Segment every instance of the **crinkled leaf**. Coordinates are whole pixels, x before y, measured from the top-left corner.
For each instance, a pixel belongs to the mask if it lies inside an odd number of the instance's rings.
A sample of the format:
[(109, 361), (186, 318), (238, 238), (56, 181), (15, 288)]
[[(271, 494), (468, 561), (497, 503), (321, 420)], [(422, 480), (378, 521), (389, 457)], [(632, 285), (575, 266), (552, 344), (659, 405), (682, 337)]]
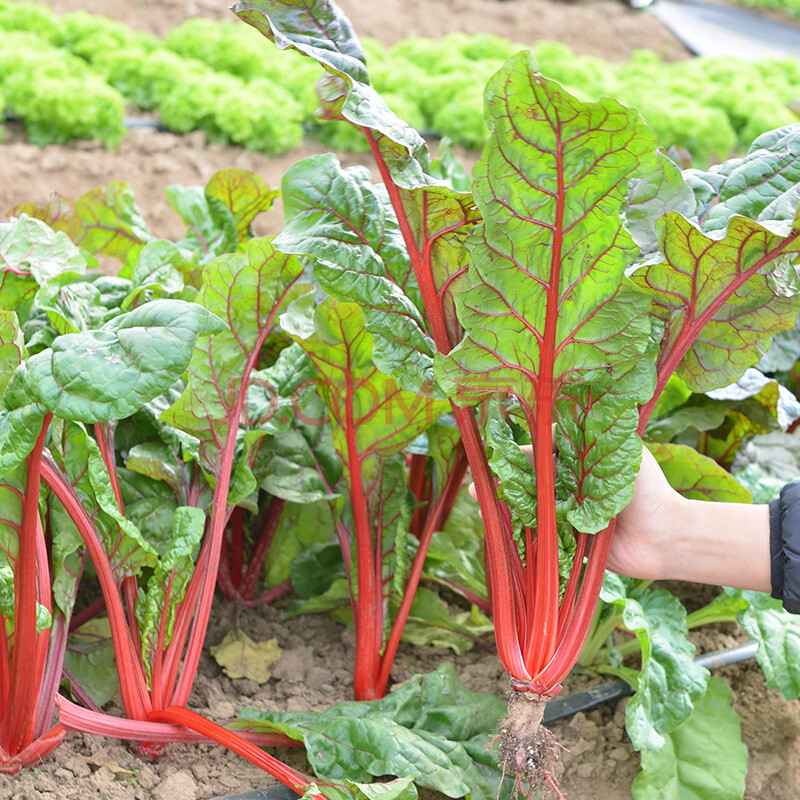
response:
[(608, 521), (630, 502), (635, 485), (630, 481), (630, 465), (638, 472), (641, 456), (641, 443), (636, 433), (638, 421), (637, 408), (631, 405), (631, 399), (642, 401), (652, 395), (651, 364), (644, 359), (629, 372), (614, 381), (608, 381), (603, 374), (585, 384), (580, 383), (564, 386), (563, 393), (570, 414), (560, 415), (556, 427), (556, 443), (560, 455), (557, 472), (560, 496), (568, 498), (562, 505), (561, 511), (572, 526), (583, 532), (595, 533), (605, 527)]
[(477, 505), (464, 488), (458, 495), (442, 531), (433, 533), (426, 557), (424, 575), (428, 579), (442, 583), (457, 592), (463, 587), (469, 590), (473, 595), (485, 600), (487, 599), (486, 575), (483, 560), (483, 525), (479, 515)]
[(753, 220), (737, 216), (730, 219), (727, 229), (709, 236), (679, 214), (669, 211), (656, 223), (664, 260), (634, 272), (633, 279), (652, 299), (655, 314), (670, 325), (661, 347), (661, 360), (679, 361), (677, 373), (693, 391), (707, 391), (726, 386), (737, 379), (765, 353), (772, 335), (793, 325), (800, 309), (798, 278), (792, 262), (800, 250), (800, 223), (788, 236), (778, 235)]
[(691, 395), (683, 404), (678, 404), (663, 416), (651, 420), (646, 429), (646, 435), (649, 440), (669, 442), (685, 433), (683, 440), (688, 441), (695, 436), (690, 431), (705, 432), (706, 454), (726, 464), (730, 463), (745, 437), (787, 427), (797, 414), (798, 403), (795, 397), (784, 387), (753, 369), (748, 369), (737, 383), (708, 393)]
[(174, 243), (164, 240), (156, 240), (145, 245), (131, 270), (130, 276), (134, 289), (126, 300), (126, 307), (138, 301), (144, 293), (150, 293), (150, 296), (172, 296), (182, 291), (185, 285), (185, 277), (191, 275), (191, 266)]
[(187, 235), (175, 244), (182, 255), (190, 262), (204, 264), (221, 255), (236, 252), (239, 242), (237, 223), (233, 213), (222, 200), (206, 194), (201, 186), (191, 186), (169, 185), (165, 190), (170, 204), (186, 225)]
[(664, 589), (629, 589), (632, 582), (607, 572), (600, 598), (623, 609), (623, 625), (636, 634), (642, 651), (642, 666), (636, 693), (626, 709), (626, 729), (635, 748), (642, 750), (657, 750), (665, 745), (665, 736), (689, 717), (695, 702), (705, 693), (709, 672), (694, 662), (694, 646), (687, 639), (686, 612), (678, 599)]
[(747, 748), (741, 738), (741, 721), (732, 706), (730, 690), (720, 677), (711, 677), (705, 693), (696, 703), (690, 716), (680, 725), (668, 734), (662, 749), (643, 751), (642, 756), (642, 772), (634, 781), (632, 790), (635, 800), (740, 800), (744, 795), (748, 755)]
[(314, 543), (302, 550), (291, 562), (291, 576), (293, 592), (300, 598), (307, 599), (325, 593), (329, 589), (335, 578), (345, 576), (345, 570), (341, 549), (338, 543), (334, 541)]
[(646, 446), (654, 455), (671, 486), (687, 498), (725, 502), (752, 503), (752, 497), (749, 491), (743, 486), (726, 470), (714, 461), (690, 447), (678, 444), (651, 443)]
[(738, 401), (754, 398), (769, 410), (781, 429), (785, 429), (800, 416), (800, 402), (790, 391), (776, 381), (769, 378), (755, 368), (748, 368), (738, 380), (729, 386), (707, 392), (708, 396), (715, 400), (727, 400)]
[[(465, 237), (480, 218), (469, 193), (453, 190), (450, 178), (432, 167), (426, 145), (418, 133), (394, 114), (369, 84), (363, 51), (348, 21), (334, 4), (323, 0), (275, 0), (239, 3), (233, 11), (283, 49), (291, 47), (317, 61), (330, 75), (318, 84), (324, 118), (347, 120), (357, 128), (365, 129), (379, 160), (389, 172), (398, 190), (397, 199), (419, 239), (410, 248), (411, 258), (426, 261), (444, 321), (444, 329), (430, 332), (437, 341), (437, 348), (447, 350), (462, 337), (453, 299), (466, 271)], [(415, 343), (414, 368), (406, 378), (407, 366), (398, 364), (398, 379), (416, 391), (420, 368), (425, 361)], [(428, 394), (432, 389), (425, 380), (419, 387)]]
[(701, 217), (704, 232), (723, 231), (733, 216), (738, 214), (761, 222), (774, 221), (792, 221), (796, 215), (800, 198), (796, 189), (800, 180), (800, 132), (797, 125), (790, 125), (767, 132), (755, 139), (744, 157), (731, 162), (730, 166), (712, 167), (708, 174), (701, 172), (695, 177), (713, 187), (711, 196), (704, 199), (707, 210)]
[[(635, 113), (610, 100), (584, 105), (535, 72), (529, 54), (521, 53), (510, 60), (487, 87), (490, 140), (474, 172), (473, 195), (485, 221), (471, 238), (470, 289), (459, 296), (459, 317), (468, 333), (462, 343), (438, 363), (437, 376), (450, 396), (460, 404), (477, 402), (496, 390), (516, 397), (526, 409), (548, 409), (546, 419), (567, 418), (576, 413), (575, 399), (581, 396), (584, 411), (604, 402), (594, 395), (608, 393), (612, 384), (641, 365), (630, 384), (627, 402), (616, 396), (613, 409), (596, 412), (606, 423), (594, 444), (593, 463), (583, 462), (578, 487), (591, 480), (591, 469), (625, 441), (635, 448), (635, 436), (622, 405), (634, 409), (637, 397), (643, 397), (651, 387), (649, 360), (644, 356), (649, 344), (647, 302), (622, 285), (625, 271), (639, 251), (621, 223), (620, 213), (629, 181), (652, 170), (656, 162), (654, 137)], [(580, 526), (594, 531), (603, 527), (627, 502), (618, 485), (632, 484), (636, 469), (626, 450), (618, 459), (622, 473), (607, 495), (599, 479), (595, 509), (583, 512)], [(577, 464), (581, 459), (579, 444), (562, 435), (558, 448), (575, 448), (574, 455), (560, 452)], [(549, 420), (538, 435), (549, 436)]]
[[(117, 579), (139, 574), (143, 569), (154, 567), (158, 556), (133, 522), (121, 514), (96, 442), (81, 425), (56, 419), (51, 425), (49, 451), (67, 483), (71, 485), (89, 517), (108, 557), (110, 566)], [(73, 602), (78, 572), (75, 564), (67, 561), (82, 543), (80, 534), (61, 503), (51, 496), (49, 513), (52, 530), (58, 532), (54, 540), (54, 562), (64, 563), (64, 570), (53, 579), (54, 599), (63, 610), (70, 608)]]
[(292, 502), (301, 503), (332, 499), (338, 496), (334, 489), (342, 473), (342, 463), (332, 444), (330, 426), (320, 424), (315, 426), (299, 426), (271, 439), (267, 447), (269, 471), (262, 482), (262, 487), (271, 494)]
[[(172, 536), (167, 550), (161, 554), (145, 589), (144, 596), (138, 604), (136, 610), (142, 644), (142, 660), (149, 674), (156, 653), (162, 652), (172, 637), (177, 606), (182, 600), (188, 583), (193, 574), (195, 561), (204, 529), (205, 515), (202, 510), (194, 507), (180, 506), (175, 511)], [(158, 643), (163, 635), (163, 644)]]
[(756, 658), (763, 671), (769, 688), (778, 690), (785, 699), (794, 700), (800, 697), (800, 619), (782, 608), (781, 601), (772, 598), (768, 595), (756, 592), (726, 589), (726, 593), (745, 598), (749, 606), (738, 615), (739, 622), (751, 638), (758, 643)]
[(52, 326), (58, 334), (76, 333), (98, 327), (123, 312), (122, 304), (132, 288), (129, 281), (119, 278), (101, 275), (83, 276), (79, 278), (70, 274), (62, 274), (44, 284), (33, 299), (37, 307), (45, 311)]
[(26, 354), (25, 345), (16, 314), (12, 311), (0, 310), (0, 395), (4, 390), (12, 375), (22, 361)]
[(27, 313), (27, 308), (40, 285), (61, 273), (82, 274), (86, 268), (86, 259), (64, 233), (57, 232), (38, 219), (23, 215), (20, 219), (9, 223), (0, 223), (0, 299), (4, 308), (13, 309), (22, 315), (23, 321)]
[[(218, 461), (229, 431), (238, 432), (240, 424), (246, 428), (263, 420), (264, 404), (251, 394), (250, 380), (258, 357), (268, 337), (276, 329), (278, 317), (295, 298), (310, 291), (312, 287), (301, 281), (302, 267), (295, 257), (282, 255), (265, 239), (253, 239), (248, 244), (245, 252), (221, 256), (206, 266), (202, 288), (195, 301), (225, 321), (230, 329), (212, 337), (200, 337), (189, 364), (187, 386), (179, 398), (161, 417), (164, 421), (200, 439), (206, 467), (215, 473), (218, 469)], [(251, 415), (246, 408), (251, 397), (255, 404)], [(262, 385), (259, 390), (267, 403), (265, 391)]]
[(515, 519), (523, 526), (534, 526), (536, 518), (536, 488), (535, 475), (529, 458), (520, 448), (519, 444), (514, 437), (513, 430), (504, 417), (502, 408), (495, 402), (488, 405), (489, 415), (484, 434), (490, 449), (489, 464), (498, 479), (498, 492), (500, 498), (508, 502)]
[(384, 782), (368, 783), (349, 781), (344, 781), (340, 783), (328, 782), (320, 786), (315, 783), (310, 784), (302, 800), (312, 800), (312, 795), (321, 795), (329, 800), (417, 800), (417, 793), (412, 776)]
[[(118, 468), (117, 472), (126, 516), (133, 521), (145, 535), (148, 541), (159, 554), (166, 553), (173, 535), (175, 515), (179, 505), (175, 489), (163, 480), (123, 468)], [(165, 462), (157, 462), (161, 465)]]
[(114, 318), (97, 330), (61, 336), (54, 341), (52, 348), (31, 356), (15, 373), (6, 389), (5, 398), (8, 404), (19, 407), (32, 401), (39, 402), (55, 415), (90, 423), (126, 417), (169, 387), (187, 367), (198, 334), (221, 330), (222, 323), (201, 306), (174, 300), (156, 300)]
[(276, 190), (271, 190), (265, 180), (255, 173), (240, 169), (227, 169), (214, 173), (205, 188), (206, 198), (216, 198), (233, 214), (238, 239), (240, 244), (247, 240), (252, 222), (258, 214), (269, 210), (273, 202), (280, 192)]
[(272, 665), (279, 660), (282, 653), (276, 638), (257, 642), (238, 628), (228, 631), (223, 640), (210, 648), (210, 654), (223, 669), (226, 675), (232, 679), (247, 678), (259, 684), (265, 684), (270, 678)]
[(362, 167), (342, 168), (333, 153), (302, 160), (286, 173), (283, 183), (283, 200), (287, 221), (274, 243), (281, 251), (301, 255), (312, 255), (316, 260), (314, 275), (324, 289), (339, 300), (358, 302), (364, 312), (366, 328), (374, 337), (374, 361), (379, 368), (395, 377), (410, 391), (431, 391), (433, 343), (426, 331), (420, 296), (398, 222), (385, 189), (372, 183), (370, 172)]
[[(276, 586), (291, 576), (295, 558), (319, 545), (331, 543), (335, 521), (335, 514), (330, 502), (324, 501), (299, 504), (287, 503), (284, 507), (265, 562), (265, 585)], [(341, 551), (338, 557), (341, 561)], [(337, 542), (336, 549), (340, 550)]]
[(437, 419), (448, 407), (447, 403), (416, 395), (401, 388), (396, 381), (378, 370), (372, 360), (372, 336), (366, 331), (360, 307), (352, 303), (340, 303), (327, 298), (315, 311), (316, 333), (298, 342), (309, 355), (319, 372), (319, 390), (330, 413), (333, 426), (333, 443), (345, 463), (355, 454), (348, 452), (352, 444), (361, 460), (371, 456), (386, 456), (398, 452)]
[(117, 694), (119, 686), (116, 664), (116, 656), (114, 650), (108, 617), (100, 617), (87, 621), (76, 631), (70, 633), (64, 664), (71, 678), (100, 706), (107, 704)]
[(73, 202), (56, 194), (44, 208), (26, 204), (15, 209), (16, 213), (22, 211), (47, 223), (55, 230), (65, 232), (74, 243), (92, 254), (115, 257), (123, 262), (142, 247), (147, 242), (153, 239), (127, 184), (115, 181), (104, 186), (92, 189)]
[(666, 156), (658, 153), (655, 168), (649, 175), (633, 179), (629, 186), (624, 218), (626, 227), (645, 255), (657, 251), (658, 243), (655, 227), (656, 220), (667, 211), (677, 211), (690, 218), (696, 212), (697, 202), (690, 186), (686, 184), (677, 165)]
[(343, 703), (325, 712), (297, 714), (276, 712), (268, 713), (246, 710), (239, 721), (240, 725), (258, 730), (283, 732), (304, 741), (309, 760), (317, 775), (323, 778), (369, 781), (370, 777), (383, 775), (412, 776), (417, 785), (428, 787), (454, 798), (468, 795), (475, 800), (489, 800), (497, 796), (502, 780), (499, 770), (491, 765), (496, 756), (488, 746), (505, 708), (500, 699), (490, 695), (466, 690), (450, 665), (444, 665), (431, 675), (417, 675), (381, 700)]
[(780, 432), (774, 432), (751, 438), (737, 453), (736, 468), (743, 468), (749, 465), (756, 465), (769, 476), (780, 482), (781, 486), (800, 477), (800, 438), (791, 434)]
[(258, 0), (254, 2), (239, 2), (233, 9), (238, 16), (273, 41), (280, 49), (293, 48), (318, 62), (329, 74), (327, 81), (323, 80), (319, 88), (325, 117), (337, 119), (345, 118), (355, 125), (370, 128), (383, 157), (391, 170), (395, 182), (409, 188), (419, 184), (430, 165), (430, 158), (424, 141), (420, 135), (396, 116), (370, 84), (363, 50), (350, 22), (334, 4), (325, 0)]

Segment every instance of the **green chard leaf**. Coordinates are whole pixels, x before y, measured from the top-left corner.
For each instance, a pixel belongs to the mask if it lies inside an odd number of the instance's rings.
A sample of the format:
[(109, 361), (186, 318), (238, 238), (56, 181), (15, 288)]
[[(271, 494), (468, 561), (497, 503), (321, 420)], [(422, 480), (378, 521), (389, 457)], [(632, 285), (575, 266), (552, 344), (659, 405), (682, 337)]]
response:
[(626, 708), (626, 728), (634, 747), (641, 750), (657, 750), (664, 746), (666, 736), (689, 717), (695, 702), (705, 693), (709, 675), (708, 670), (694, 663), (694, 646), (687, 639), (686, 612), (678, 599), (664, 589), (655, 590), (635, 588), (633, 581), (607, 572), (600, 598), (621, 608), (625, 627), (637, 635), (642, 653), (642, 664), (635, 695)]
[(738, 614), (738, 621), (751, 638), (758, 643), (756, 659), (763, 671), (769, 688), (778, 690), (784, 698), (792, 700), (800, 698), (800, 621), (797, 616), (786, 612), (782, 607), (781, 601), (759, 592), (725, 589), (727, 596), (744, 598), (749, 605)]
[[(49, 449), (55, 464), (61, 471), (67, 483), (72, 486), (83, 507), (91, 518), (107, 553), (111, 567), (118, 579), (138, 574), (142, 569), (154, 567), (159, 556), (133, 521), (121, 513), (110, 480), (107, 469), (95, 440), (80, 423), (55, 419), (51, 425), (51, 437)], [(78, 542), (79, 536), (71, 519), (59, 501), (53, 498), (50, 514), (54, 530), (67, 531)]]
[(142, 643), (142, 660), (149, 674), (156, 654), (161, 652), (172, 638), (177, 606), (182, 600), (189, 581), (193, 574), (195, 561), (203, 534), (206, 517), (201, 509), (181, 505), (175, 510), (173, 528), (168, 549), (161, 554), (151, 576), (148, 581), (141, 602), (137, 604), (136, 612)]
[[(0, 475), (6, 475), (19, 467), (25, 460), (33, 448), (41, 430), (45, 409), (36, 403), (9, 410), (0, 406)], [(15, 372), (26, 356), (26, 350), (16, 314), (10, 311), (0, 310), (0, 394), (4, 391)]]
[(363, 167), (342, 168), (333, 153), (302, 160), (286, 173), (283, 184), (283, 198), (286, 220), (282, 231), (273, 242), (282, 252), (315, 256), (314, 275), (324, 290), (339, 300), (358, 302), (364, 312), (366, 328), (374, 337), (374, 358), (376, 365), (413, 391), (431, 391), (434, 344), (426, 332), (421, 300), (399, 225), (384, 187), (372, 184), (369, 170)]
[[(471, 237), (470, 288), (459, 295), (459, 317), (468, 333), (459, 346), (436, 362), (437, 377), (451, 398), (459, 404), (473, 404), (497, 392), (517, 399), (528, 415), (528, 427), (540, 424), (535, 409), (546, 409), (544, 427), (556, 420), (559, 455), (565, 465), (560, 474), (568, 511), (579, 528), (591, 533), (601, 529), (630, 499), (637, 467), (636, 403), (651, 397), (654, 371), (648, 355), (650, 327), (647, 300), (626, 284), (624, 274), (639, 252), (619, 218), (629, 181), (653, 169), (656, 161), (654, 137), (635, 113), (609, 100), (585, 106), (536, 73), (529, 54), (522, 53), (512, 58), (487, 87), (490, 139), (474, 172), (473, 195), (485, 221)], [(593, 446), (587, 459), (577, 433), (588, 426)]]
[(57, 232), (43, 222), (30, 216), (23, 215), (19, 220), (0, 224), (0, 301), (5, 309), (14, 309), (24, 321), (33, 298), (40, 286), (48, 280), (63, 273), (67, 273), (72, 277), (82, 274), (86, 268), (86, 259), (64, 233)]
[(800, 132), (797, 125), (790, 125), (767, 132), (755, 139), (744, 157), (712, 168), (707, 172), (689, 170), (688, 178), (699, 188), (695, 191), (700, 201), (700, 223), (704, 232), (724, 231), (734, 215), (741, 215), (763, 223), (770, 221), (791, 222), (796, 215), (800, 199), (798, 188), (800, 181)]
[[(281, 397), (282, 377), (275, 386), (270, 373), (258, 377), (257, 360), (266, 342), (278, 330), (278, 318), (295, 299), (313, 290), (311, 285), (301, 281), (303, 270), (297, 258), (279, 253), (266, 239), (253, 239), (247, 244), (245, 252), (223, 255), (208, 264), (204, 271), (203, 286), (196, 298), (197, 303), (226, 322), (229, 329), (217, 335), (199, 337), (188, 366), (188, 383), (179, 398), (160, 416), (163, 421), (199, 439), (203, 466), (214, 475), (219, 471), (221, 454), (229, 434), (236, 437), (245, 431), (258, 431), (261, 437), (287, 426), (286, 405), (275, 406), (274, 400)], [(258, 455), (252, 439), (248, 446), (252, 457)], [(290, 397), (296, 387), (289, 381), (285, 390)], [(279, 368), (279, 377), (289, 371)]]
[[(349, 462), (350, 447), (354, 446), (360, 460), (372, 457), (385, 457), (399, 452), (438, 419), (449, 407), (447, 402), (423, 397), (402, 389), (394, 379), (379, 371), (372, 361), (372, 336), (365, 330), (363, 315), (359, 306), (327, 298), (315, 311), (315, 333), (304, 339), (296, 338), (318, 369), (319, 390), (328, 408), (333, 426), (333, 443), (345, 464)], [(354, 441), (349, 443), (348, 435), (352, 433)]]
[(743, 486), (726, 470), (714, 461), (690, 447), (678, 444), (648, 443), (647, 447), (654, 455), (672, 488), (689, 498), (725, 502), (752, 503), (753, 499), (749, 491)]
[(355, 125), (372, 129), (377, 145), (388, 165), (396, 182), (406, 185), (418, 182), (430, 167), (430, 158), (424, 141), (420, 135), (397, 117), (370, 84), (364, 52), (351, 24), (334, 3), (323, 0), (259, 0), (239, 3), (232, 9), (242, 20), (253, 26), (282, 49), (292, 48), (318, 62), (330, 76), (319, 89), (323, 105), (322, 113), (328, 119), (346, 119)]
[(51, 347), (30, 357), (17, 369), (6, 388), (5, 399), (11, 408), (26, 406), (32, 401), (40, 403), (56, 416), (90, 423), (126, 417), (171, 386), (187, 366), (198, 334), (221, 330), (222, 322), (200, 306), (175, 300), (156, 300), (113, 318), (98, 329), (57, 337)]
[(657, 228), (663, 260), (634, 272), (632, 277), (635, 283), (652, 298), (654, 314), (668, 324), (660, 355), (661, 363), (677, 363), (677, 375), (694, 391), (703, 392), (724, 387), (736, 380), (765, 353), (772, 335), (793, 326), (800, 310), (798, 277), (792, 262), (800, 252), (800, 220), (787, 235), (774, 233), (771, 228), (741, 216), (731, 217), (725, 230), (708, 235), (677, 212), (668, 212), (657, 221)]
[(236, 220), (231, 210), (217, 197), (207, 195), (202, 187), (192, 186), (171, 185), (166, 188), (167, 199), (172, 207), (185, 223), (187, 230), (186, 236), (175, 244), (184, 258), (193, 263), (204, 264), (223, 254), (236, 252), (239, 242), (239, 236)]
[[(393, 204), (401, 206), (412, 230), (418, 232), (416, 242), (406, 241), (412, 261), (426, 262), (432, 278), (431, 292), (435, 292), (444, 317), (445, 329), (430, 332), (440, 349), (447, 350), (460, 339), (461, 333), (453, 299), (466, 273), (465, 238), (480, 218), (468, 191), (454, 191), (448, 175), (441, 176), (439, 168), (432, 165), (426, 144), (418, 133), (394, 114), (370, 84), (364, 53), (349, 21), (334, 4), (326, 0), (261, 0), (257, 2), (239, 2), (233, 11), (276, 44), (280, 49), (293, 48), (319, 63), (330, 76), (318, 84), (324, 118), (343, 119), (365, 131), (378, 161), (384, 165), (398, 191)], [(420, 372), (425, 360), (419, 332), (414, 329), (415, 358), (409, 376), (403, 374), (410, 367), (401, 365), (397, 375), (406, 388), (430, 394), (434, 389), (426, 381), (419, 386)], [(388, 337), (396, 348), (400, 336)], [(368, 261), (365, 272), (373, 273), (373, 266)], [(403, 303), (403, 314), (409, 314), (408, 304)], [(383, 357), (379, 346), (379, 360)]]
[(150, 233), (127, 183), (113, 182), (105, 186), (92, 189), (73, 202), (56, 194), (46, 206), (38, 207), (31, 204), (25, 204), (14, 209), (15, 213), (25, 213), (44, 221), (55, 230), (62, 231), (78, 246), (91, 254), (114, 257), (123, 262), (137, 253), (146, 243), (154, 238)]
[(276, 190), (271, 190), (267, 183), (255, 173), (240, 169), (227, 169), (214, 173), (205, 188), (205, 197), (218, 199), (231, 213), (235, 222), (239, 245), (243, 244), (249, 237), (252, 222), (258, 214), (268, 211), (272, 206), (273, 201), (279, 196), (280, 192)]
[(632, 789), (634, 800), (740, 800), (744, 795), (748, 756), (747, 748), (741, 738), (741, 722), (731, 703), (731, 694), (723, 679), (712, 676), (705, 693), (696, 703), (689, 717), (668, 734), (662, 749), (642, 751), (642, 772), (634, 781)]
[(79, 332), (100, 327), (106, 322), (123, 312), (122, 306), (131, 289), (131, 284), (127, 280), (95, 273), (77, 278), (73, 275), (63, 274), (46, 282), (40, 289), (34, 298), (35, 306), (45, 312), (54, 331), (58, 335)]
[(503, 786), (503, 797), (510, 788), (496, 765), (496, 750), (487, 746), (505, 709), (501, 700), (491, 695), (467, 691), (449, 664), (428, 675), (417, 675), (381, 700), (342, 703), (327, 711), (300, 714), (246, 710), (237, 722), (237, 726), (265, 732), (278, 731), (304, 741), (310, 763), (321, 779), (366, 781), (378, 776), (413, 777), (415, 783), (455, 798), (467, 795), (474, 800), (493, 800)]

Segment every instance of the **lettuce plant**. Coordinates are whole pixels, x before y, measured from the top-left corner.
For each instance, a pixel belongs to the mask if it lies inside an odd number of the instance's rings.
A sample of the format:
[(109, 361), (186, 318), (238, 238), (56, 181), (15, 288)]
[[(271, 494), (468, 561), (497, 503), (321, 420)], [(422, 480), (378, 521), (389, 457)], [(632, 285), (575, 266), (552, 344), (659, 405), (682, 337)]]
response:
[[(771, 335), (792, 325), (798, 313), (797, 278), (792, 264), (800, 250), (800, 225), (795, 218), (798, 197), (786, 180), (796, 161), (797, 128), (784, 128), (759, 138), (746, 158), (684, 180), (676, 166), (657, 151), (655, 137), (636, 113), (611, 100), (583, 104), (540, 75), (528, 53), (511, 58), (486, 89), (486, 116), (491, 134), (475, 172), (472, 193), (457, 192), (432, 174), (425, 144), (387, 108), (370, 84), (363, 53), (350, 25), (332, 2), (241, 2), (234, 11), (284, 48), (294, 48), (318, 61), (330, 75), (320, 88), (324, 116), (347, 120), (365, 133), (396, 217), (414, 279), (396, 280), (394, 262), (361, 248), (358, 259), (344, 259), (322, 229), (309, 226), (309, 252), (323, 253), (325, 272), (344, 275), (330, 290), (363, 304), (367, 327), (375, 337), (376, 363), (406, 387), (449, 396), (473, 476), (485, 526), (487, 561), (498, 653), (511, 679), (509, 715), (500, 725), (503, 768), (534, 785), (553, 784), (550, 738), (539, 726), (544, 707), (577, 660), (594, 615), (617, 513), (630, 501), (641, 454), (641, 434), (673, 373), (695, 392), (728, 386), (764, 353)], [(519, 443), (532, 442), (534, 469), (520, 453)]]

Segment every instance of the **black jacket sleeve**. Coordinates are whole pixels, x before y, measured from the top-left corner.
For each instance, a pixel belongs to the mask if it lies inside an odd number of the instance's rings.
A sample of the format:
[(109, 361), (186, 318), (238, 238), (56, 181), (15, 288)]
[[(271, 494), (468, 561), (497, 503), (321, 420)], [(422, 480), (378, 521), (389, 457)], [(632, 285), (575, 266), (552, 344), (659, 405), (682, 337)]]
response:
[(785, 609), (794, 614), (800, 614), (800, 480), (785, 485), (778, 498), (770, 503), (770, 541), (772, 597), (781, 600)]

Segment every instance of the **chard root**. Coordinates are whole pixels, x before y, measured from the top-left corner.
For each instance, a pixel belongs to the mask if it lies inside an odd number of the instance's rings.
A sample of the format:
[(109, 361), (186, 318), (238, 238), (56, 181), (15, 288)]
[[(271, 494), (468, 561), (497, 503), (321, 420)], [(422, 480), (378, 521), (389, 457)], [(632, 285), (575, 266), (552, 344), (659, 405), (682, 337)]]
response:
[(522, 787), (527, 785), (531, 791), (541, 790), (543, 797), (552, 790), (560, 798), (558, 783), (562, 772), (560, 750), (553, 734), (541, 724), (545, 707), (551, 697), (530, 691), (520, 691), (513, 689), (508, 695), (508, 714), (500, 723), (500, 766), (504, 775), (515, 775), (516, 795), (522, 791)]

